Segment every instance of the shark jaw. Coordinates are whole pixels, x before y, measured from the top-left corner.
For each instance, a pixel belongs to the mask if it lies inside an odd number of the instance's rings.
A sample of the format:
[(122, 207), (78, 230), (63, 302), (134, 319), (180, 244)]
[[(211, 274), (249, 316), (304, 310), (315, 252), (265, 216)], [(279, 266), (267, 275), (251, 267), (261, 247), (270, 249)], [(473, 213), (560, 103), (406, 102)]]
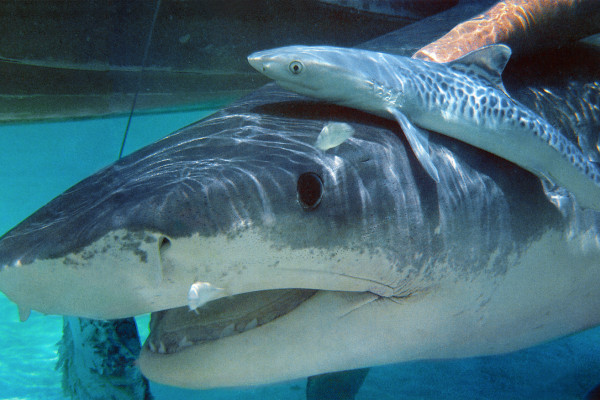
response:
[(326, 355), (320, 367), (329, 370), (341, 370), (358, 367), (361, 359), (351, 360), (363, 352), (368, 341), (355, 340), (348, 342), (344, 337), (349, 333), (356, 339), (366, 333), (364, 324), (353, 325), (354, 320), (350, 315), (367, 304), (378, 301), (379, 297), (371, 293), (338, 292), (289, 289), (249, 293), (211, 302), (195, 312), (185, 308), (152, 314), (151, 333), (142, 350), (138, 363), (143, 374), (150, 380), (169, 385), (191, 388), (246, 386), (269, 383), (312, 375), (315, 370), (315, 354)]
[[(153, 315), (151, 325), (152, 332), (142, 350), (138, 363), (143, 374), (151, 380), (168, 385), (198, 389), (259, 385), (335, 371), (421, 359), (456, 358), (506, 353), (596, 325), (599, 321), (595, 311), (600, 304), (596, 283), (600, 277), (600, 271), (590, 267), (598, 256), (598, 245), (589, 246), (585, 237), (566, 242), (560, 232), (548, 231), (524, 252), (513, 256), (509, 271), (504, 275), (483, 272), (466, 278), (452, 273), (449, 265), (445, 275), (436, 278), (436, 284), (402, 296), (382, 297), (369, 292), (358, 292), (290, 289), (248, 293), (208, 303), (197, 310), (179, 309)], [(564, 299), (559, 305), (556, 298)]]
[[(439, 263), (426, 279), (400, 275), (383, 254), (374, 250), (355, 251), (341, 248), (278, 249), (255, 230), (249, 229), (234, 235), (175, 238), (153, 233), (112, 232), (94, 246), (113, 240), (136, 239), (118, 253), (130, 261), (137, 257), (140, 272), (130, 267), (127, 275), (114, 276), (121, 270), (106, 260), (108, 251), (99, 259), (90, 256), (90, 247), (69, 256), (80, 263), (50, 265), (52, 259), (8, 268), (3, 271), (2, 288), (19, 304), (48, 311), (61, 306), (105, 318), (117, 318), (116, 314), (168, 310), (154, 315), (151, 334), (140, 355), (139, 366), (147, 378), (160, 383), (191, 388), (206, 388), (257, 385), (329, 372), (418, 359), (467, 357), (513, 351), (596, 325), (600, 321), (596, 311), (600, 306), (597, 283), (600, 279), (600, 270), (595, 268), (600, 252), (595, 236), (583, 234), (566, 241), (563, 231), (549, 230), (521, 251), (509, 257), (506, 274), (499, 274), (489, 267), (474, 274), (462, 274), (455, 265)], [(191, 312), (188, 306), (189, 288), (200, 279), (222, 289), (218, 298)], [(113, 268), (112, 275), (103, 270), (89, 276), (101, 260)], [(147, 251), (148, 266), (139, 262), (141, 250)], [(150, 287), (158, 294), (142, 302)], [(68, 295), (60, 292), (59, 284), (71, 286)], [(39, 293), (18, 290), (28, 284)], [(37, 297), (44, 298), (47, 304), (31, 303)], [(157, 264), (160, 268), (160, 281), (155, 273)], [(44, 273), (46, 281), (34, 280)], [(198, 260), (212, 260), (209, 265)]]

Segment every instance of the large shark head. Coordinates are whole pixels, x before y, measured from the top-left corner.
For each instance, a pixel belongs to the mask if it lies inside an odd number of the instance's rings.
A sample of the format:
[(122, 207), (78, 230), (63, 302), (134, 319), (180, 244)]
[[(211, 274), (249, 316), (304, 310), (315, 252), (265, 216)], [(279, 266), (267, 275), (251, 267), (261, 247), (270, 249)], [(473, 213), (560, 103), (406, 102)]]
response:
[[(545, 198), (535, 178), (505, 162), (447, 141), (444, 146), (431, 142), (441, 179), (437, 185), (419, 168), (393, 122), (340, 107), (308, 102), (269, 85), (241, 102), (137, 152), (82, 181), (31, 216), (0, 239), (0, 289), (24, 310), (107, 319), (152, 312), (151, 332), (139, 361), (143, 374), (156, 381), (190, 388), (256, 384), (404, 360), (464, 356), (509, 351), (596, 323), (597, 295), (597, 247), (582, 253), (578, 241), (565, 241), (558, 212)], [(354, 132), (344, 143), (324, 151), (315, 146), (319, 132), (332, 121), (349, 123)]]
[[(339, 345), (366, 349), (367, 343), (358, 338), (344, 344), (337, 339), (348, 331), (344, 316), (361, 317), (355, 310), (381, 297), (392, 299), (413, 295), (431, 284), (422, 268), (436, 255), (432, 232), (439, 223), (435, 199), (428, 199), (429, 180), (421, 193), (409, 157), (391, 123), (364, 114), (353, 124), (354, 136), (336, 148), (324, 152), (314, 145), (320, 132), (332, 120), (356, 121), (356, 113), (337, 107), (325, 107), (289, 100), (289, 94), (271, 89), (194, 126), (189, 127), (127, 157), (80, 182), (0, 238), (0, 289), (24, 311), (29, 310), (110, 320), (154, 311), (153, 332), (140, 365), (150, 377), (173, 384), (206, 386), (257, 382), (313, 374), (314, 358), (301, 361), (309, 346), (334, 363), (325, 369), (344, 369), (349, 359), (338, 358)], [(257, 352), (265, 356), (265, 365), (254, 376), (238, 366), (228, 372), (224, 354), (213, 359), (222, 369), (217, 378), (200, 379), (186, 374), (203, 374), (193, 367), (171, 377), (162, 370), (169, 356), (188, 354), (197, 346), (234, 349), (237, 339), (248, 352), (244, 357), (239, 349), (231, 362), (260, 363)], [(292, 347), (280, 345), (294, 361), (294, 373), (269, 363), (277, 338), (294, 342)], [(266, 336), (257, 336), (263, 345), (243, 345), (254, 330), (273, 332)], [(313, 342), (310, 330), (318, 329), (330, 323), (329, 332)], [(275, 322), (282, 323), (294, 313), (303, 318), (290, 318), (284, 330), (293, 334), (277, 333)], [(210, 355), (204, 354), (202, 364), (208, 368)], [(368, 324), (355, 326), (366, 334)]]
[(423, 215), (423, 200), (415, 189), (409, 160), (394, 133), (367, 140), (360, 139), (369, 126), (357, 126), (355, 137), (326, 153), (313, 145), (326, 122), (318, 119), (282, 123), (281, 117), (246, 110), (217, 116), (194, 127), (187, 128), (116, 163), (70, 188), (0, 239), (0, 289), (24, 310), (33, 309), (46, 313), (112, 319), (188, 305), (249, 292), (288, 288), (364, 292), (387, 296), (413, 291), (407, 280), (415, 266), (398, 258), (398, 244), (409, 261), (429, 238), (429, 226)]

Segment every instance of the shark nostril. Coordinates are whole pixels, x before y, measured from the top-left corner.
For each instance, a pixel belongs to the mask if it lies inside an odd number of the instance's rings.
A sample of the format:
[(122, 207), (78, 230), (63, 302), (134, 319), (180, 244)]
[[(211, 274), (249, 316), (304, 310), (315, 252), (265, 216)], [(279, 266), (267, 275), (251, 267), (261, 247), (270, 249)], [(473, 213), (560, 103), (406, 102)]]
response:
[(166, 261), (168, 249), (171, 247), (171, 241), (168, 237), (160, 235), (157, 240), (158, 250), (158, 260), (155, 281), (156, 284), (159, 285), (165, 280), (166, 276), (170, 270), (168, 261)]
[(159, 252), (161, 252), (165, 251), (169, 249), (171, 245), (171, 243), (170, 239), (164, 236), (161, 236), (159, 239), (158, 244), (159, 242)]

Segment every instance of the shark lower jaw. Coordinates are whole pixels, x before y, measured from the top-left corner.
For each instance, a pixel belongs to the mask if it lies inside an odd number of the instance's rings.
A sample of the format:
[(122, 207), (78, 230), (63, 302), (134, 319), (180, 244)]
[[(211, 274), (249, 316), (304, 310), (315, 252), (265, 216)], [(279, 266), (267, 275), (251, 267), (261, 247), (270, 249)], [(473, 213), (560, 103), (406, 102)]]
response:
[[(332, 291), (297, 289), (283, 289), (242, 294), (213, 301), (194, 311), (182, 307), (152, 314), (151, 332), (143, 347), (138, 363), (139, 368), (148, 379), (163, 384), (194, 389), (252, 386), (305, 377), (323, 372), (357, 368), (365, 365), (355, 364), (358, 353), (364, 358), (364, 332), (357, 332), (355, 344), (352, 338), (358, 324), (353, 320), (356, 310), (382, 298), (371, 293), (338, 292)], [(370, 332), (371, 328), (365, 324), (359, 329)]]
[(290, 312), (314, 295), (318, 291), (305, 289), (280, 289), (246, 293), (223, 298), (210, 302), (195, 310), (185, 307), (176, 308), (152, 313), (150, 326), (151, 332), (145, 345), (150, 352), (161, 354), (171, 354), (179, 352), (185, 348), (236, 335), (267, 324)]

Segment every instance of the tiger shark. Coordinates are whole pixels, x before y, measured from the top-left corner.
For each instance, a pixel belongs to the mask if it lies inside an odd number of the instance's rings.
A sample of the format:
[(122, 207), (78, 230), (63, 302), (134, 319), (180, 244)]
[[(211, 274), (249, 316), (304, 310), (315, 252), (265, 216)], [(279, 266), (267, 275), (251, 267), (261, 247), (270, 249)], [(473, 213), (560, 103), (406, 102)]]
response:
[(554, 189), (558, 203), (564, 187), (574, 195), (581, 206), (600, 212), (600, 168), (584, 154), (578, 146), (571, 142), (547, 121), (507, 94), (500, 77), (511, 55), (511, 49), (501, 43), (478, 49), (448, 63), (437, 63), (396, 55), (360, 49), (325, 46), (290, 46), (257, 52), (250, 55), (247, 60), (256, 70), (273, 79), (282, 87), (305, 95), (396, 119), (401, 126), (416, 156), (432, 178), (439, 182), (437, 169), (429, 153), (428, 130), (448, 135), (516, 163), (541, 178), (546, 186)]
[[(190, 388), (254, 385), (324, 373), (409, 360), (451, 358), (509, 352), (600, 324), (600, 274), (597, 212), (579, 209), (574, 216), (563, 215), (549, 202), (537, 178), (516, 165), (442, 135), (432, 137), (428, 146), (440, 180), (429, 180), (394, 121), (344, 107), (322, 103), (284, 91), (271, 84), (208, 118), (185, 128), (114, 163), (72, 187), (0, 238), (0, 288), (26, 315), (28, 310), (110, 320), (152, 311), (151, 332), (138, 361), (141, 372), (153, 381)], [(325, 150), (314, 145), (318, 135), (333, 122), (349, 125), (353, 133), (345, 141)]]

